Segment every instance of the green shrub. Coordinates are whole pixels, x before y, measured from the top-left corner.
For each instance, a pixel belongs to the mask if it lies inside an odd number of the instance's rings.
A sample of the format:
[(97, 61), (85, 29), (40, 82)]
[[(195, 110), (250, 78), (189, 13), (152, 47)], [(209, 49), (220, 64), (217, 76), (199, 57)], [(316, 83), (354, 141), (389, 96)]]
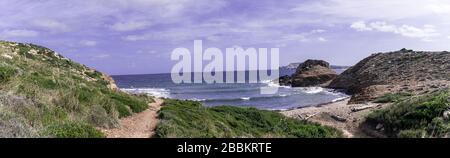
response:
[(403, 130), (399, 132), (398, 137), (401, 138), (424, 138), (426, 135), (426, 131), (424, 130)]
[(105, 136), (104, 134), (96, 129), (90, 125), (79, 123), (64, 123), (62, 124), (57, 124), (49, 126), (46, 128), (45, 133), (47, 135), (59, 138), (104, 138)]
[(420, 130), (425, 130), (427, 136), (432, 137), (440, 137), (444, 135), (449, 132), (448, 126), (448, 121), (446, 121), (441, 118), (444, 111), (450, 107), (449, 96), (448, 92), (446, 91), (419, 97), (412, 97), (395, 103), (390, 107), (386, 109), (376, 111), (372, 113), (367, 117), (366, 121), (372, 125), (381, 124), (385, 127), (385, 133), (390, 136), (395, 137), (404, 131), (407, 132), (401, 135), (403, 136), (411, 133), (412, 132), (407, 130), (415, 131)]
[(148, 104), (144, 100), (140, 99), (135, 96), (122, 92), (110, 92), (109, 94), (113, 101), (116, 101), (117, 104), (124, 105), (128, 106), (132, 111), (136, 113), (141, 112), (147, 109), (148, 108)]
[(388, 93), (380, 97), (376, 98), (373, 102), (378, 103), (382, 103), (397, 102), (402, 100), (408, 97), (412, 96), (412, 94), (411, 93), (401, 92), (399, 93)]
[(10, 66), (5, 65), (1, 64), (0, 67), (0, 83), (9, 81), (11, 77), (13, 77), (17, 72), (17, 70)]
[(276, 112), (260, 110), (253, 108), (244, 108), (228, 106), (221, 106), (208, 108), (203, 106), (198, 102), (190, 101), (166, 100), (159, 113), (161, 121), (156, 130), (156, 137), (195, 137), (206, 138), (214, 137), (218, 138), (227, 137), (290, 137), (313, 138), (336, 137), (340, 137), (341, 133), (333, 128), (327, 127), (312, 123), (301, 121), (286, 117)]

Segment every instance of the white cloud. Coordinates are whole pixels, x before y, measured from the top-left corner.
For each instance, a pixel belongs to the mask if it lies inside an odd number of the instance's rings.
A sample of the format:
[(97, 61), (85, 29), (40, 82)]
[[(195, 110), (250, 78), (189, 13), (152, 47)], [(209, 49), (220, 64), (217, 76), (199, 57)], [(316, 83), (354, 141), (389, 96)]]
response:
[(361, 21), (355, 22), (349, 27), (358, 31), (374, 31), (392, 33), (400, 35), (406, 37), (414, 38), (418, 38), (424, 41), (432, 41), (432, 38), (436, 37), (440, 35), (435, 29), (436, 28), (432, 25), (424, 25), (423, 28), (420, 28), (408, 25), (403, 25), (399, 26), (391, 24), (387, 24), (389, 23), (383, 21), (379, 21), (373, 22), (366, 24), (366, 22)]
[(315, 29), (317, 30), (312, 30), (311, 33), (322, 33), (326, 32), (326, 30), (320, 29)]
[(291, 34), (283, 36), (282, 39), (284, 41), (296, 41), (305, 42), (310, 40), (306, 37), (306, 34), (305, 34), (299, 33), (301, 34)]
[(357, 22), (352, 23), (352, 25), (350, 27), (358, 31), (370, 31), (373, 29), (369, 27), (364, 23), (366, 22), (360, 21), (359, 21)]
[(80, 41), (80, 43), (81, 45), (90, 47), (98, 45), (97, 44), (97, 42), (96, 41), (88, 40), (84, 40)]
[(61, 22), (55, 20), (47, 19), (42, 19), (38, 20), (34, 20), (33, 22), (33, 25), (40, 28), (55, 32), (66, 32), (70, 30), (69, 26)]
[(322, 1), (316, 1), (309, 3), (300, 5), (290, 11), (299, 12), (305, 12), (338, 17), (350, 17), (367, 20), (373, 20), (377, 19), (388, 20), (395, 20), (411, 18), (415, 18), (423, 16), (438, 15), (450, 15), (450, 1), (446, 0), (395, 0), (396, 1), (388, 0), (326, 0)]
[(323, 37), (319, 37), (318, 40), (318, 41), (323, 42), (327, 42), (328, 40), (327, 39)]
[(144, 29), (152, 24), (148, 23), (150, 22), (138, 21), (132, 21), (130, 22), (123, 22), (115, 23), (115, 24), (111, 26), (111, 30), (112, 29), (116, 31), (133, 31), (137, 30)]
[(128, 41), (137, 41), (148, 40), (153, 38), (153, 35), (151, 34), (145, 34), (141, 35), (130, 35), (123, 37), (123, 40)]
[(13, 30), (7, 30), (3, 31), (0, 35), (2, 37), (35, 37), (39, 35), (39, 33), (35, 31), (31, 30), (21, 29), (15, 29)]

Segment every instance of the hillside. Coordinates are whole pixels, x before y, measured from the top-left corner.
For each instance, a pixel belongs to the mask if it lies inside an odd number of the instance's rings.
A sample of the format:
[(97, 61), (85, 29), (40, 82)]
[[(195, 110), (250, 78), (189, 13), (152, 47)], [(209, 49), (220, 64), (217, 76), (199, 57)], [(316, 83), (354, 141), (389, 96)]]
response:
[(353, 95), (351, 102), (358, 103), (372, 100), (387, 93), (401, 93), (424, 94), (448, 88), (450, 84), (450, 52), (433, 52), (415, 51), (403, 49), (402, 50), (393, 52), (373, 54), (361, 61), (338, 76), (329, 86), (330, 88), (345, 89)]
[(192, 101), (166, 100), (163, 105), (159, 113), (161, 122), (156, 129), (156, 137), (185, 138), (274, 138), (287, 137), (310, 138), (334, 138), (343, 136), (341, 132), (333, 128), (317, 124), (286, 117), (279, 113), (271, 111), (258, 110), (254, 108), (247, 108), (227, 106), (209, 107), (211, 108), (204, 107), (198, 102)]
[(119, 118), (131, 115), (133, 113), (140, 112), (146, 109), (147, 105), (152, 99), (144, 96), (133, 96), (117, 90), (113, 80), (108, 76), (95, 70), (74, 62), (64, 57), (49, 49), (37, 45), (0, 41), (0, 137), (104, 137), (103, 133), (97, 130), (98, 127), (107, 128), (117, 127)]

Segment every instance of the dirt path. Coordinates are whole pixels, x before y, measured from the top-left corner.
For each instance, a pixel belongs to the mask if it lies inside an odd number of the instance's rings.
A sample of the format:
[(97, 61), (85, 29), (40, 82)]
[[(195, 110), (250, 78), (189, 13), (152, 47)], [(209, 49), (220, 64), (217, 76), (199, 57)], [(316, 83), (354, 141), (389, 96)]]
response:
[(119, 121), (121, 127), (112, 129), (107, 129), (101, 130), (106, 134), (107, 138), (149, 138), (153, 136), (156, 126), (159, 121), (157, 118), (157, 113), (160, 108), (163, 101), (162, 99), (155, 99), (155, 103), (150, 103), (148, 109), (140, 113), (135, 114), (129, 117), (124, 118)]
[[(378, 109), (385, 108), (389, 104), (377, 104), (373, 103), (361, 104), (357, 104), (347, 105), (349, 98), (344, 100), (317, 107), (310, 107), (292, 110), (286, 111), (282, 111), (281, 113), (287, 116), (295, 118), (304, 120), (306, 119), (310, 121), (319, 123), (320, 124), (330, 126), (340, 130), (343, 132), (344, 137), (351, 138), (362, 138), (371, 137), (361, 130), (360, 125), (365, 119), (365, 117), (373, 111)], [(355, 111), (354, 109), (362, 107), (372, 107), (367, 109)]]

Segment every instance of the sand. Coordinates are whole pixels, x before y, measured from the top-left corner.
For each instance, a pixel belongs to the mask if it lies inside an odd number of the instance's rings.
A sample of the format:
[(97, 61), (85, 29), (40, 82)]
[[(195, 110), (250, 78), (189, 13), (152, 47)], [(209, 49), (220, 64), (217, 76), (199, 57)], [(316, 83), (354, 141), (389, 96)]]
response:
[(150, 103), (148, 109), (144, 111), (122, 119), (119, 122), (121, 127), (112, 129), (102, 129), (103, 133), (105, 133), (108, 138), (149, 138), (153, 136), (155, 128), (159, 121), (158, 118), (157, 113), (160, 108), (163, 101), (162, 99), (155, 99), (155, 103)]

